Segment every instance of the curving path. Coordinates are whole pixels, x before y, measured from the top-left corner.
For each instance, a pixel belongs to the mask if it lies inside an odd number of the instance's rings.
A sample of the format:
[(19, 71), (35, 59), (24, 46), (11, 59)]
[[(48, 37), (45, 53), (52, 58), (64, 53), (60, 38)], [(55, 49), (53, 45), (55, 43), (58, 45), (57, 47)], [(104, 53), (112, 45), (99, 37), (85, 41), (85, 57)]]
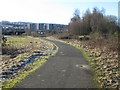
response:
[(82, 55), (80, 51), (69, 45), (56, 41), (53, 41), (49, 40), (54, 43), (59, 47), (59, 51), (55, 56), (50, 58), (43, 66), (36, 71), (30, 75), (15, 87), (16, 88), (94, 88), (95, 86), (93, 80), (93, 73), (88, 65), (88, 63)]

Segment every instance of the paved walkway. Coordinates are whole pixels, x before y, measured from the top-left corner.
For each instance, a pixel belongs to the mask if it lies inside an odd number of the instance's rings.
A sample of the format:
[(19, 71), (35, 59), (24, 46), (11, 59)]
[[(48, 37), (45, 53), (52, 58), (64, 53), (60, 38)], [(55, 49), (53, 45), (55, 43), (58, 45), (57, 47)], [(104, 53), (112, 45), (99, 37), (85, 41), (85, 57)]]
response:
[(88, 63), (82, 55), (80, 51), (69, 45), (56, 41), (51, 41), (53, 42), (59, 47), (59, 51), (55, 56), (50, 58), (43, 66), (36, 71), (30, 75), (20, 83), (15, 87), (17, 88), (94, 88), (93, 78), (93, 74), (89, 66), (88, 67)]

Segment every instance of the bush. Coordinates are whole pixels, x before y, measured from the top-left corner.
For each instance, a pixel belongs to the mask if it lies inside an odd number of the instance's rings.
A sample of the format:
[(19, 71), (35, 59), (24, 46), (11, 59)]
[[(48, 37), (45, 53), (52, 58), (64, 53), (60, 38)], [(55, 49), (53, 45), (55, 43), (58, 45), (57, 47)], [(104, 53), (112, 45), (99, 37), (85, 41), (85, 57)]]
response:
[(60, 36), (59, 39), (71, 39), (71, 37), (69, 36)]
[(71, 39), (71, 36), (73, 36), (67, 33), (58, 33), (60, 34), (56, 34), (56, 37), (59, 39)]
[(1, 40), (2, 46), (5, 46), (7, 41), (7, 38), (3, 36), (2, 36)]
[(16, 47), (10, 46), (9, 44), (2, 47), (2, 55), (6, 54), (7, 55), (12, 55), (16, 53), (18, 53), (18, 49)]

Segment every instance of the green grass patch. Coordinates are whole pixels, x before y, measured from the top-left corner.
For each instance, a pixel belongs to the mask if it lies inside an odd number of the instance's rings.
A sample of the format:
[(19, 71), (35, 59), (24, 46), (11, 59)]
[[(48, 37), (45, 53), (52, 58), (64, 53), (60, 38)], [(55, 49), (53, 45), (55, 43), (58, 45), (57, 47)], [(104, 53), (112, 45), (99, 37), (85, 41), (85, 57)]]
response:
[(14, 38), (9, 38), (6, 43), (6, 44), (19, 43), (24, 43), (32, 40), (34, 38), (26, 37), (16, 37)]
[(90, 38), (90, 36), (86, 35), (82, 36), (78, 36), (78, 39), (81, 40), (89, 40)]

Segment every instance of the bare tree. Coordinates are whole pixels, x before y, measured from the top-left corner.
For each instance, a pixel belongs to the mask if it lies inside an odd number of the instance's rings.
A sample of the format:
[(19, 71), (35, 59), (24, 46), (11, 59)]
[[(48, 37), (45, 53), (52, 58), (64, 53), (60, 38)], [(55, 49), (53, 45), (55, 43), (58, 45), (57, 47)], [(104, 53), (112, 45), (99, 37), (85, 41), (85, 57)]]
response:
[(117, 32), (118, 30), (117, 19), (116, 17), (112, 15), (108, 16), (105, 15), (105, 10), (103, 7), (102, 10), (101, 10), (96, 7), (95, 7), (91, 13), (89, 9), (86, 10), (85, 15), (84, 13), (82, 20), (79, 15), (80, 13), (79, 9), (77, 9), (75, 10), (73, 15), (74, 15), (72, 19), (71, 17), (71, 21), (70, 21), (68, 29), (70, 34), (77, 35), (89, 35), (91, 33), (99, 33), (101, 35), (106, 37), (107, 34), (111, 35)]
[(77, 9), (75, 10), (73, 15), (74, 15), (69, 24), (69, 28), (68, 29), (70, 33), (71, 34), (75, 34), (75, 35), (79, 34), (80, 26), (80, 14), (79, 16), (80, 12), (79, 9)]

